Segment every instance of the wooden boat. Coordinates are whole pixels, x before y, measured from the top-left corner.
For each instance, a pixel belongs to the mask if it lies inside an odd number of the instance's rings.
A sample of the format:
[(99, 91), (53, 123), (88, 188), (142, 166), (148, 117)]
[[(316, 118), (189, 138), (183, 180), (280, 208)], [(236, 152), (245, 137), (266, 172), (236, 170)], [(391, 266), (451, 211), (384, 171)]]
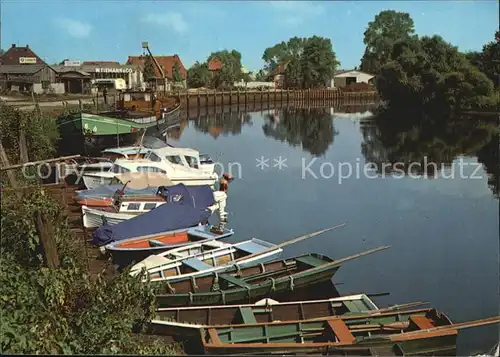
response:
[(182, 229), (128, 239), (113, 242), (103, 247), (106, 252), (111, 255), (113, 263), (123, 267), (133, 262), (140, 262), (150, 255), (160, 253), (178, 247), (189, 245), (195, 242), (206, 242), (212, 240), (227, 238), (234, 234), (233, 229), (228, 229), (220, 230), (213, 226), (208, 225), (204, 226), (199, 226), (186, 229)]
[[(274, 244), (254, 238), (243, 242), (232, 244), (215, 241), (197, 243), (150, 256), (131, 268), (131, 274), (136, 275), (140, 270), (147, 269), (145, 279), (149, 278), (154, 281), (174, 281), (194, 277), (199, 277), (212, 273), (219, 273), (231, 269), (239, 270), (241, 267), (254, 265), (268, 261), (272, 258), (276, 258), (282, 251), (283, 247), (302, 241), (343, 226), (342, 224), (290, 239), (279, 244)], [(183, 265), (171, 263), (179, 257), (185, 259), (189, 257), (190, 262), (182, 261)]]
[(189, 306), (218, 304), (225, 305), (230, 303), (247, 301), (249, 303), (255, 302), (265, 297), (273, 298), (279, 293), (287, 292), (316, 283), (331, 279), (344, 261), (354, 259), (389, 247), (381, 247), (335, 261), (330, 258), (320, 254), (307, 254), (293, 258), (275, 261), (244, 267), (236, 267), (226, 271), (222, 275), (215, 272), (209, 275), (198, 278), (185, 279), (173, 282), (158, 282), (160, 289), (156, 299), (160, 307)]
[(259, 239), (254, 238), (241, 242), (232, 244), (213, 240), (206, 242), (202, 242), (188, 245), (159, 254), (151, 255), (132, 267), (130, 274), (135, 276), (145, 270), (144, 280), (150, 279), (156, 281), (174, 281), (194, 277), (200, 277), (215, 272), (222, 272), (234, 266), (238, 266), (242, 267), (268, 261), (276, 258), (284, 251), (276, 245)]
[(218, 175), (214, 172), (215, 168), (215, 164), (206, 164), (200, 165), (199, 151), (187, 148), (179, 148), (166, 147), (159, 149), (151, 149), (143, 159), (117, 159), (112, 167), (109, 171), (83, 174), (83, 182), (88, 189), (92, 189), (103, 185), (107, 185), (111, 184), (113, 178), (118, 174), (129, 172), (157, 172), (168, 176), (171, 181), (175, 183), (183, 183), (186, 185), (203, 185), (207, 184), (213, 186), (218, 179)]
[[(84, 227), (88, 228), (99, 227), (105, 224), (114, 225), (148, 212), (162, 205), (177, 201), (172, 198), (178, 190), (179, 187), (186, 191), (184, 195), (179, 200), (188, 200), (190, 203), (195, 202), (199, 202), (198, 207), (204, 209), (208, 209), (212, 214), (218, 211), (220, 220), (224, 219), (227, 215), (225, 208), (227, 204), (227, 193), (220, 191), (212, 191), (210, 187), (206, 185), (205, 197), (201, 198), (197, 193), (203, 191), (201, 186), (185, 186), (181, 184), (167, 187), (163, 186), (159, 187), (155, 195), (151, 189), (145, 189), (144, 196), (122, 196), (123, 189), (117, 192), (111, 197), (98, 197), (85, 195), (84, 193), (75, 199), (82, 205), (83, 221)], [(102, 191), (98, 188), (94, 190)], [(149, 191), (149, 195), (145, 194)], [(174, 192), (172, 195), (170, 191)]]
[(252, 304), (184, 307), (158, 308), (156, 318), (150, 322), (150, 332), (157, 335), (180, 336), (199, 336), (199, 328), (206, 328), (211, 325), (237, 325), (277, 321), (289, 321), (323, 317), (329, 317), (373, 311), (378, 309), (374, 302), (365, 294), (358, 294), (327, 299), (303, 301), (280, 302), (267, 298)]
[[(201, 338), (204, 351), (212, 354), (253, 353), (300, 353), (309, 352), (348, 355), (453, 355), (456, 351), (456, 339), (458, 331), (447, 316), (434, 308), (398, 312), (379, 313), (375, 312), (353, 316), (342, 316), (325, 319), (316, 319), (241, 325), (211, 326), (200, 330)], [(445, 327), (447, 329), (433, 330), (437, 327)]]

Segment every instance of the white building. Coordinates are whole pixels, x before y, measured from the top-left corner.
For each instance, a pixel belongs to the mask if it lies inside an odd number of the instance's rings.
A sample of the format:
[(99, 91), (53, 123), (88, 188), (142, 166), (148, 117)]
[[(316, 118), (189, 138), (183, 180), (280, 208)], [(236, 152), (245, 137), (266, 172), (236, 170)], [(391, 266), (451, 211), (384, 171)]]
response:
[(372, 84), (373, 80), (374, 80), (375, 76), (367, 73), (356, 70), (341, 70), (335, 72), (334, 78), (327, 81), (326, 86), (329, 88), (341, 87), (340, 88), (344, 87), (353, 83), (363, 83)]

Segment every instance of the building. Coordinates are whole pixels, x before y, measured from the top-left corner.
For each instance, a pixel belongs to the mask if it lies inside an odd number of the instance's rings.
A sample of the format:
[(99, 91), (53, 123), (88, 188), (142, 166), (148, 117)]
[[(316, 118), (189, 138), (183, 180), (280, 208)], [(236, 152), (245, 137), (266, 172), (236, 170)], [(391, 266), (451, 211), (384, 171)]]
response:
[(367, 73), (356, 70), (340, 70), (336, 71), (333, 79), (328, 80), (326, 86), (329, 88), (340, 88), (345, 87), (353, 83), (363, 83), (372, 84), (375, 76)]
[(285, 81), (286, 77), (285, 76), (285, 72), (288, 65), (288, 62), (284, 63), (282, 63), (278, 65), (272, 73), (275, 88), (284, 88), (285, 86)]
[[(171, 90), (173, 84), (182, 88), (186, 88), (187, 71), (181, 60), (177, 54), (170, 56), (153, 56), (163, 72), (167, 80), (166, 84), (167, 88), (163, 88), (163, 77), (160, 71), (156, 65), (154, 65), (154, 72), (156, 88), (161, 91), (164, 90)], [(144, 66), (146, 59), (146, 54), (141, 56), (128, 56), (127, 65), (134, 65), (142, 71), (144, 70)], [(176, 66), (178, 68), (181, 81), (179, 82), (174, 82), (174, 75)]]
[(61, 82), (63, 82), (67, 92), (74, 93), (88, 93), (96, 89), (95, 84), (96, 80), (106, 80), (121, 79), (125, 80), (127, 89), (140, 90), (144, 89), (144, 82), (141, 68), (137, 65), (131, 64), (122, 65), (117, 62), (107, 61), (76, 61), (66, 60), (61, 64), (53, 67), (58, 72), (58, 76)]
[(51, 93), (60, 94), (64, 93), (64, 85), (59, 83), (56, 70), (43, 61), (27, 44), (25, 47), (19, 47), (12, 43), (12, 47), (0, 57), (0, 89), (8, 91), (32, 91), (38, 94), (45, 93)]

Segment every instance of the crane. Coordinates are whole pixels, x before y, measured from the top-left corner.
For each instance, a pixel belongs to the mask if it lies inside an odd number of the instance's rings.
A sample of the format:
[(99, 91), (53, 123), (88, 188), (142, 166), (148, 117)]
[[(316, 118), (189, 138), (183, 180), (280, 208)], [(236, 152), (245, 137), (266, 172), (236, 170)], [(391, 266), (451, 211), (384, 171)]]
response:
[(165, 94), (166, 92), (167, 83), (165, 74), (162, 68), (157, 61), (150, 51), (148, 42), (142, 42), (142, 48), (146, 50), (151, 58), (152, 58), (153, 62), (161, 75), (163, 79), (164, 89)]

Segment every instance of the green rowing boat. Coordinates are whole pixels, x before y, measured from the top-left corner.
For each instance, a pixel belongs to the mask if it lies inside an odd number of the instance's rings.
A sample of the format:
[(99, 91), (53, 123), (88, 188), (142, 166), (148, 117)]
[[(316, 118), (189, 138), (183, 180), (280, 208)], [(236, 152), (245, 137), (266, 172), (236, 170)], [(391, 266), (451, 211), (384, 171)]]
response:
[(283, 322), (269, 322), (257, 324), (216, 326), (210, 326), (199, 330), (204, 353), (216, 354), (301, 353), (325, 353), (337, 355), (381, 355), (385, 356), (406, 355), (455, 355), (458, 331), (447, 316), (434, 309), (429, 308), (400, 312), (377, 313), (376, 311), (356, 316), (345, 316)]
[(227, 270), (224, 274), (213, 273), (196, 279), (194, 277), (173, 282), (157, 282), (160, 290), (156, 297), (159, 307), (213, 305), (225, 305), (231, 303), (243, 301), (253, 303), (265, 297), (272, 298), (277, 297), (277, 294), (291, 291), (331, 279), (340, 267), (341, 263), (387, 248), (387, 246), (377, 248), (335, 261), (328, 257), (318, 254), (308, 254), (289, 259), (280, 260)]

